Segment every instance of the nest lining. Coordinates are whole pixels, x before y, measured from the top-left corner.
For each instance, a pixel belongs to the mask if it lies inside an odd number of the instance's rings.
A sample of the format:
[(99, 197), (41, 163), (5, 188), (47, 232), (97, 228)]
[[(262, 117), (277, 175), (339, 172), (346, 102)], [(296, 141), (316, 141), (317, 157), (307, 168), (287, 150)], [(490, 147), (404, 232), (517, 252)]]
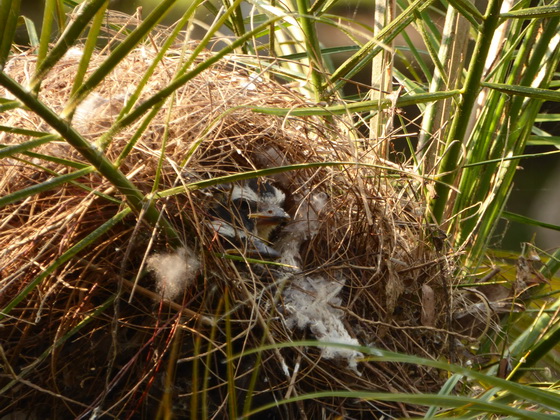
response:
[[(295, 249), (289, 261), (295, 270), (223, 258), (223, 244), (206, 224), (212, 194), (207, 190), (186, 192), (160, 201), (158, 206), (181, 234), (188, 253), (198, 259), (192, 270), (179, 276), (188, 279), (173, 302), (161, 301), (154, 292), (169, 293), (150, 276), (142, 276), (131, 303), (126, 291), (110, 305), (110, 297), (135, 281), (144, 256), (172, 255), (174, 251), (164, 237), (130, 215), (89, 248), (58, 267), (15, 307), (1, 329), (5, 352), (14, 370), (24, 370), (80, 322), (88, 321), (68, 342), (50, 351), (47, 362), (38, 363), (33, 381), (52, 394), (37, 392), (20, 384), (12, 387), (12, 409), (25, 406), (32, 397), (38, 409), (47, 407), (56, 416), (89, 412), (96, 403), (111, 408), (111, 415), (121, 416), (141, 408), (152, 413), (169, 377), (156, 368), (170, 362), (170, 343), (179, 340), (174, 405), (180, 418), (198, 385), (191, 383), (193, 360), (200, 345), (214, 356), (198, 360), (211, 374), (209, 398), (213, 415), (228, 416), (223, 403), (227, 398), (224, 324), (231, 325), (235, 351), (302, 338), (320, 338), (312, 321), (294, 318), (294, 296), (318, 297), (308, 282), (335, 284), (333, 296), (323, 298), (352, 342), (427, 357), (437, 357), (450, 349), (449, 316), (451, 302), (448, 260), (431, 240), (408, 182), (392, 183), (378, 169), (325, 167), (284, 173), (270, 178), (288, 195), (286, 209), (303, 228), (286, 226), (277, 234), (275, 246)], [(256, 114), (249, 109), (255, 106), (291, 108), (304, 105), (306, 100), (276, 82), (251, 75), (232, 58), (221, 62), (183, 86), (155, 117), (120, 167), (145, 194), (152, 190), (165, 134), (166, 138), (160, 189), (225, 175), (295, 163), (353, 160), (352, 147), (343, 131), (314, 119), (282, 118)], [(2, 308), (60, 256), (119, 211), (121, 198), (108, 181), (94, 172), (1, 209), (0, 253)], [(429, 392), (438, 389), (443, 379), (435, 371), (418, 366), (368, 363), (336, 353), (331, 357), (321, 348), (298, 348), (264, 352), (254, 401), (266, 401), (320, 390), (361, 389), (395, 392)], [(134, 50), (104, 82), (78, 108), (72, 124), (92, 143), (111, 125), (155, 55), (149, 48)], [(33, 154), (2, 159), (0, 189), (2, 196), (74, 170), (43, 155), (83, 162), (78, 153), (62, 142), (41, 145)], [(288, 406), (274, 411), (275, 418), (297, 418), (303, 410), (311, 419), (324, 410), (360, 418), (414, 413), (417, 408), (378, 402), (360, 402), (336, 398)], [(80, 53), (67, 55), (44, 79), (39, 99), (60, 112), (69, 96)], [(172, 54), (159, 64), (140, 100), (168, 84), (180, 60)], [(1, 114), (1, 124), (48, 132), (44, 123), (31, 112), (19, 109)], [(35, 56), (24, 53), (11, 61), (7, 71), (23, 85), (33, 72)], [(235, 361), (235, 382), (241, 400), (255, 366), (255, 355)], [(106, 153), (114, 161), (142, 122), (137, 122), (116, 134)], [(423, 318), (423, 297), (430, 289), (434, 297), (432, 318)], [(28, 137), (1, 132), (2, 144), (19, 144)], [(319, 196), (327, 200), (313, 219), (305, 212)], [(107, 57), (95, 55), (89, 68), (95, 68)], [(217, 320), (214, 327), (200, 323), (201, 318)], [(103, 390), (108, 377), (118, 387)], [(81, 365), (67, 362), (77, 359), (87, 361)], [(102, 306), (104, 310), (90, 318), (91, 313)]]

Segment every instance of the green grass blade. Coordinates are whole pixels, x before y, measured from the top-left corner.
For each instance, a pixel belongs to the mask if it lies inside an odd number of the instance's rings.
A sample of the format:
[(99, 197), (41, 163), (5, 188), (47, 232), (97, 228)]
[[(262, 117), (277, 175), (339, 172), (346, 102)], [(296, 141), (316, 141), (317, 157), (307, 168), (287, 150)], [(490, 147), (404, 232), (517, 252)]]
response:
[(560, 102), (560, 92), (548, 89), (544, 89), (524, 86), (516, 85), (511, 85), (499, 83), (494, 83), (482, 82), (481, 85), (509, 95), (526, 97), (539, 100), (548, 101)]
[(472, 398), (459, 396), (424, 394), (386, 393), (380, 393), (364, 391), (351, 391), (342, 390), (338, 391), (327, 391), (311, 393), (290, 398), (267, 404), (253, 410), (240, 418), (244, 419), (248, 419), (258, 413), (277, 406), (301, 401), (325, 398), (345, 398), (361, 400), (378, 401), (387, 401), (428, 406), (435, 404), (443, 407), (458, 408), (468, 412), (471, 416), (476, 414), (493, 413), (501, 415), (508, 415), (518, 419), (531, 420), (553, 420), (557, 419), (557, 415), (549, 414), (543, 414), (536, 411), (519, 409), (513, 407), (507, 404), (503, 404), (493, 401), (489, 402), (485, 401), (480, 398)]
[(510, 221), (524, 224), (528, 225), (541, 227), (553, 230), (557, 230), (560, 231), (560, 225), (556, 225), (543, 222), (530, 218), (529, 217), (506, 211), (504, 211), (501, 216)]
[[(447, 363), (437, 360), (432, 360), (410, 355), (396, 353), (375, 348), (337, 343), (331, 343), (308, 340), (306, 341), (299, 341), (278, 343), (274, 345), (268, 345), (246, 351), (241, 355), (236, 355), (235, 358), (266, 350), (283, 348), (312, 346), (341, 348), (356, 351), (366, 355), (363, 360), (365, 361), (405, 363), (421, 365), (435, 368), (461, 375), (471, 378), (485, 385), (485, 387), (491, 386), (506, 391), (519, 398), (539, 404), (553, 411), (560, 413), (560, 400), (555, 393), (549, 392), (523, 384), (499, 378), (495, 376), (486, 374), (479, 371), (454, 364)], [(427, 405), (444, 405), (434, 400), (430, 403), (427, 399)], [(560, 306), (560, 299), (558, 303)]]
[(309, 14), (309, 0), (296, 0), (298, 12), (298, 21), (300, 22), (303, 33), (306, 53), (309, 60), (311, 76), (311, 88), (314, 93), (316, 101), (318, 102), (326, 99), (323, 94), (324, 89), (323, 84), (323, 60), (320, 54), (320, 45), (315, 26), (314, 17)]
[(0, 145), (0, 159), (4, 158), (8, 156), (12, 156), (18, 153), (30, 150), (41, 145), (46, 144), (53, 141), (60, 140), (60, 135), (47, 135), (36, 139), (17, 144), (8, 146)]
[(53, 29), (53, 24), (57, 0), (46, 0), (45, 3), (41, 28), (41, 32), (38, 51), (37, 52), (37, 66), (41, 65), (47, 55)]
[(4, 112), (9, 110), (16, 109), (21, 107), (21, 103), (19, 101), (9, 100), (4, 98), (0, 98), (0, 112)]
[(478, 28), (480, 24), (478, 23), (484, 20), (484, 17), (476, 7), (473, 2), (466, 0), (448, 0), (451, 5), (466, 19), (472, 24), (474, 28)]
[(420, 78), (416, 77), (415, 79), (419, 84), (426, 80), (432, 80), (433, 77), (432, 72), (432, 63), (444, 75), (443, 65), (439, 59), (435, 47), (435, 43), (433, 37), (431, 37), (427, 30), (426, 25), (419, 21), (417, 28), (422, 38), (428, 54), (427, 58), (431, 59), (431, 63), (427, 61), (422, 57), (426, 55), (417, 48), (417, 42), (414, 42), (406, 32), (403, 32), (402, 35), (415, 59), (415, 65), (419, 66), (424, 77)]
[[(237, 3), (237, 5), (233, 9), (230, 15), (229, 19), (230, 23), (229, 27), (232, 28), (234, 33), (237, 37), (242, 35), (246, 32), (244, 23), (243, 12), (241, 7), (241, 3)], [(249, 45), (245, 44), (241, 46), (242, 53), (247, 54), (249, 51)], [(231, 0), (222, 0), (226, 8), (231, 7)]]
[[(493, 89), (489, 91), (489, 103), (486, 107), (486, 123), (477, 133), (480, 139), (469, 143), (468, 149), (475, 152), (466, 154), (470, 165), (488, 157), (497, 158), (500, 162), (475, 171), (470, 168), (464, 172), (459, 187), (461, 194), (454, 207), (455, 212), (468, 208), (475, 211), (465, 213), (461, 222), (461, 232), (456, 243), (462, 243), (474, 233), (473, 242), (469, 249), (468, 264), (475, 266), (480, 263), (510, 192), (516, 169), (515, 159), (507, 164), (505, 160), (521, 154), (533, 129), (534, 121), (548, 92), (530, 87), (528, 91), (521, 89), (520, 95), (512, 95)], [(512, 71), (499, 79), (499, 85), (514, 85), (514, 91), (520, 91), (519, 86), (529, 87), (538, 84), (545, 87), (550, 83), (560, 58), (558, 48), (558, 32), (560, 19), (553, 17), (544, 28), (536, 21), (528, 26), (527, 39), (521, 44), (513, 65), (508, 67)], [(520, 21), (515, 21), (512, 27), (519, 31), (522, 26)], [(471, 216), (476, 212), (476, 218)]]
[(103, 6), (106, 0), (88, 0), (82, 4), (72, 23), (67, 27), (62, 35), (58, 40), (56, 44), (42, 62), (38, 63), (33, 77), (30, 83), (30, 89), (34, 91), (38, 88), (44, 76), (62, 57), (73, 45), (94, 16)]
[[(538, 340), (524, 359), (522, 364), (523, 370), (517, 370), (510, 379), (515, 381), (519, 380), (528, 369), (536, 365), (535, 364), (554, 349), (558, 349), (560, 344), (560, 324), (556, 318), (556, 322), (552, 327), (545, 335)], [(558, 308), (558, 303), (555, 308)]]
[[(23, 151), (22, 154), (31, 158), (54, 163), (62, 166), (79, 170), (90, 167), (91, 166), (84, 163), (58, 157), (30, 151)], [(36, 166), (41, 171), (47, 172), (54, 176), (58, 176), (58, 173), (48, 168), (37, 165), (32, 162), (21, 159), (21, 161), (30, 166)]]
[(97, 11), (89, 28), (88, 36), (83, 49), (83, 53), (75, 75), (73, 81), (73, 83), (70, 95), (73, 96), (82, 84), (92, 55), (97, 45), (100, 31), (103, 21), (106, 17), (106, 10), (109, 3), (107, 0), (101, 8)]
[[(331, 161), (329, 162), (314, 162), (276, 167), (233, 174), (187, 184), (186, 186), (175, 187), (164, 191), (160, 191), (155, 194), (156, 199), (163, 198), (174, 195), (184, 193), (185, 189), (192, 190), (197, 190), (214, 186), (219, 184), (235, 182), (243, 180), (252, 179), (258, 177), (264, 177), (285, 172), (322, 167), (353, 166), (381, 169), (389, 173), (394, 172), (406, 177), (411, 175), (409, 171), (381, 165), (358, 162)], [(438, 181), (428, 177), (414, 176), (418, 178), (436, 182)]]
[[(252, 108), (253, 111), (265, 114), (281, 116), (317, 116), (342, 115), (350, 113), (365, 112), (386, 108), (395, 104), (393, 100), (389, 99), (365, 101), (340, 105), (322, 107), (290, 108), (276, 108), (256, 107)], [(459, 96), (460, 90), (451, 90), (453, 91), (434, 92), (404, 95), (398, 98), (396, 102), (396, 107), (402, 107), (438, 101), (444, 99)]]
[[(8, 126), (0, 125), (0, 131), (13, 134), (18, 134), (31, 137), (41, 137), (51, 135), (50, 133), (42, 131), (40, 131), (25, 129), (12, 126)], [(59, 138), (60, 140), (60, 136), (58, 136)]]
[(560, 16), (560, 4), (554, 4), (552, 5), (548, 5), (532, 7), (528, 7), (523, 9), (518, 10), (514, 10), (500, 14), (500, 17), (507, 18), (525, 19), (544, 18), (548, 18)]
[[(462, 375), (454, 374), (447, 380), (438, 393), (438, 395), (451, 395), (454, 391), (455, 388), (462, 378)], [(427, 411), (424, 417), (426, 419), (433, 417), (439, 409), (441, 407), (435, 406), (431, 406)]]
[(230, 419), (237, 418), (238, 409), (237, 408), (237, 395), (235, 383), (235, 370), (234, 362), (232, 358), (233, 352), (232, 345), (233, 347), (233, 337), (231, 325), (229, 294), (224, 292), (225, 314), (224, 318), (225, 322), (226, 352), (226, 369), (228, 397), (227, 404)]
[(531, 135), (527, 140), (527, 145), (532, 146), (553, 146), (560, 149), (560, 136), (541, 136)]
[(316, 13), (321, 14), (325, 13), (332, 8), (342, 1), (343, 0), (316, 0), (318, 1), (314, 1), (309, 10), (310, 13)]
[(94, 168), (90, 167), (67, 174), (59, 176), (44, 182), (26, 188), (20, 189), (14, 192), (1, 197), (0, 198), (0, 208), (5, 206), (22, 200), (28, 197), (47, 191), (54, 189), (64, 184), (86, 175), (94, 171)]
[(24, 16), (22, 16), (22, 17), (24, 21), (29, 39), (29, 43), (33, 48), (37, 48), (39, 45), (39, 39), (34, 22), (30, 19)]
[[(522, 361), (522, 367), (528, 367), (533, 366), (545, 353), (543, 353), (544, 349), (548, 349), (551, 344), (558, 342), (558, 327), (557, 312), (560, 308), (560, 299), (557, 299), (553, 304), (548, 307), (549, 311), (541, 313), (534, 320), (530, 326), (509, 345), (508, 349), (509, 353), (513, 359)], [(519, 380), (526, 371), (524, 370), (517, 370), (511, 378), (513, 380)], [(539, 351), (535, 356), (531, 356), (532, 351), (539, 346)], [(525, 360), (530, 356), (530, 364)], [(557, 399), (557, 405), (560, 405), (560, 399)], [(489, 372), (494, 373), (495, 368)], [(546, 336), (546, 340), (541, 339)], [(553, 334), (550, 334), (552, 330)], [(555, 409), (560, 410), (560, 408)]]
[[(499, 13), (502, 1), (496, 0), (490, 0), (488, 4), (486, 18), (483, 23), (475, 47), (463, 90), (463, 94), (456, 114), (452, 121), (451, 127), (446, 136), (446, 148), (438, 172), (444, 174), (443, 180), (445, 184), (452, 185), (458, 175), (456, 171), (461, 151), (461, 145), (465, 143), (470, 117), (476, 100), (479, 94), (484, 67), (494, 33), (499, 23)], [(441, 222), (448, 207), (448, 199), (450, 191), (445, 185), (437, 185), (436, 191), (437, 198), (432, 203), (432, 212), (436, 221)]]
[[(447, 11), (437, 57), (439, 62), (444, 66), (443, 71), (437, 64), (434, 73), (434, 77), (430, 79), (429, 90), (433, 92), (445, 89), (457, 88), (463, 71), (463, 57), (466, 50), (468, 39), (468, 23), (462, 19), (457, 10), (451, 7)], [(421, 160), (422, 173), (432, 173), (437, 161), (441, 158), (441, 151), (438, 144), (445, 136), (450, 117), (458, 105), (458, 97), (451, 100), (443, 100), (427, 104), (423, 115), (420, 134), (418, 138), (418, 146), (416, 152), (416, 159)]]
[(554, 114), (545, 113), (541, 114), (538, 114), (537, 119), (536, 117), (535, 122), (560, 122), (560, 114)]
[(494, 159), (491, 159), (465, 164), (461, 168), (469, 168), (503, 162), (528, 158), (536, 158), (551, 155), (555, 155), (560, 153), (560, 151), (554, 150), (553, 151), (536, 153), (530, 154), (524, 154), (502, 157)]
[(560, 269), (560, 248), (558, 248), (550, 257), (548, 261), (545, 264), (539, 271), (547, 278), (552, 278)]
[(0, 0), (0, 69), (2, 69), (8, 59), (12, 45), (20, 12), (20, 8), (21, 0)]

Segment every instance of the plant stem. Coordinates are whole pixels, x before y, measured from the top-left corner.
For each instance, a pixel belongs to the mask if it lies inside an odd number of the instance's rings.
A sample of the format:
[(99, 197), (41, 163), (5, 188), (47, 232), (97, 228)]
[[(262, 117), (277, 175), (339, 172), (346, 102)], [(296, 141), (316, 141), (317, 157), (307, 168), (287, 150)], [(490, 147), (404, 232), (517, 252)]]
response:
[(450, 185), (454, 184), (458, 176), (460, 163), (459, 159), (462, 148), (466, 141), (465, 136), (467, 132), (470, 116), (481, 87), (482, 77), (488, 52), (490, 47), (492, 38), (499, 23), (501, 0), (490, 0), (484, 22), (481, 27), (481, 31), (478, 37), (463, 89), (463, 95), (459, 104), (458, 110), (447, 136), (446, 149), (438, 172), (443, 175), (441, 179), (443, 183), (435, 186), (436, 198), (432, 204), (432, 212), (436, 222), (442, 222), (446, 209), (452, 208), (448, 201), (450, 192)]
[(323, 97), (324, 91), (322, 87), (323, 83), (323, 79), (320, 71), (318, 67), (322, 61), (320, 55), (320, 45), (313, 20), (313, 16), (309, 16), (309, 7), (308, 0), (297, 0), (297, 6), (299, 14), (299, 21), (301, 24), (304, 35), (305, 45), (307, 50), (307, 54), (309, 58), (309, 62), (311, 74), (311, 86), (317, 102), (327, 99)]

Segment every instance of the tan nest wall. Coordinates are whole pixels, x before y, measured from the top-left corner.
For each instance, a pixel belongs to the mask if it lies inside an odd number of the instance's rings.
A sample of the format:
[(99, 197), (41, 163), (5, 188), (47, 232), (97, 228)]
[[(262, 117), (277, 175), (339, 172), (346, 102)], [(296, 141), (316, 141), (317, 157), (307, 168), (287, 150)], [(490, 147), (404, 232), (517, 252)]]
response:
[[(321, 390), (357, 389), (394, 392), (437, 391), (442, 379), (437, 372), (420, 366), (361, 362), (358, 354), (327, 353), (319, 348), (282, 349), (236, 359), (230, 373), (223, 365), (227, 354), (297, 339), (331, 337), (329, 328), (339, 329), (354, 343), (432, 358), (453, 352), (449, 331), (451, 285), (449, 262), (422, 217), (423, 206), (413, 194), (414, 178), (402, 173), (398, 181), (387, 171), (369, 167), (337, 166), (287, 172), (270, 178), (287, 196), (286, 206), (294, 221), (314, 223), (309, 233), (293, 241), (289, 223), (275, 235), (273, 245), (282, 250), (296, 246), (298, 269), (224, 259), (222, 242), (207, 224), (213, 198), (210, 190), (189, 190), (158, 201), (157, 205), (180, 233), (187, 250), (179, 257), (195, 259), (174, 302), (162, 301), (153, 274), (139, 273), (144, 258), (173, 252), (165, 236), (130, 215), (92, 245), (58, 266), (13, 308), (0, 329), (4, 351), (14, 374), (24, 372), (36, 388), (4, 376), (1, 384), (10, 386), (8, 410), (20, 409), (33, 400), (37, 410), (49, 410), (54, 417), (85, 414), (100, 405), (120, 418), (138, 410), (154, 414), (166, 385), (174, 384), (173, 405), (179, 418), (193, 408), (190, 402), (202, 385), (193, 383), (193, 369), (209, 371), (209, 413), (227, 418), (227, 378), (233, 373), (241, 402), (259, 359), (254, 399), (258, 403)], [(247, 72), (233, 57), (212, 67), (175, 92), (154, 119), (119, 168), (146, 194), (152, 190), (161, 158), (162, 168), (159, 190), (224, 175), (297, 163), (355, 160), (351, 140), (335, 125), (313, 118), (272, 117), (250, 111), (255, 106), (290, 108), (305, 106), (305, 99), (278, 83)], [(71, 182), (0, 208), (0, 236), (1, 304), (4, 308), (62, 255), (122, 209), (121, 197), (101, 175), (93, 172)], [(80, 106), (72, 124), (93, 143), (108, 129), (155, 56), (150, 49), (137, 49)], [(45, 156), (83, 163), (78, 153), (61, 141), (1, 161), (0, 194), (4, 196), (76, 169)], [(386, 413), (401, 415), (416, 409), (393, 404), (332, 398), (291, 405), (274, 411), (275, 418), (299, 418), (302, 409), (312, 419), (327, 407), (332, 413), (366, 419)], [(67, 101), (80, 54), (68, 54), (44, 80), (39, 98), (59, 113)], [(295, 306), (302, 296), (321, 302), (336, 324), (320, 332), (311, 321), (294, 318)], [(169, 55), (160, 63), (142, 95), (144, 99), (168, 84), (180, 63), (179, 55)], [(0, 114), (0, 125), (50, 131), (34, 113), (19, 109)], [(35, 66), (35, 56), (24, 54), (12, 60), (7, 71), (23, 85)], [(143, 122), (139, 121), (116, 134), (106, 154), (114, 161)], [(313, 220), (297, 214), (319, 196), (323, 201)], [(0, 143), (9, 145), (27, 141), (30, 137), (1, 132)], [(129, 288), (139, 275), (139, 287), (129, 303)], [(107, 57), (95, 55), (89, 68), (94, 68)]]

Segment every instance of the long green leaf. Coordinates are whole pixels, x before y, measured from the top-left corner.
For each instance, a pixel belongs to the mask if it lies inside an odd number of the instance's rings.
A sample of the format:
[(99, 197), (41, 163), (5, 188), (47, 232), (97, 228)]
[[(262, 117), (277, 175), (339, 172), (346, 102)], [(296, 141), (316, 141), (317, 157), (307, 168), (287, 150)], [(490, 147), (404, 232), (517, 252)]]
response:
[(30, 19), (24, 16), (23, 17), (29, 39), (29, 43), (33, 48), (37, 48), (39, 45), (39, 39), (34, 22)]
[[(454, 393), (454, 390), (457, 385), (462, 379), (462, 375), (457, 374), (453, 374), (445, 383), (442, 387), (438, 393), (438, 395), (450, 395)], [(434, 416), (440, 407), (435, 406), (431, 406), (427, 411), (423, 419), (428, 419)]]
[(560, 136), (530, 136), (527, 141), (527, 145), (546, 146), (553, 146), (560, 149)]
[[(341, 161), (329, 162), (314, 162), (299, 164), (294, 164), (290, 165), (243, 172), (219, 177), (215, 177), (210, 179), (191, 183), (185, 186), (175, 187), (164, 191), (160, 191), (155, 194), (156, 199), (162, 198), (182, 193), (186, 190), (198, 190), (225, 183), (228, 183), (260, 177), (264, 177), (285, 172), (324, 167), (353, 166), (378, 169), (390, 172), (396, 172), (403, 176), (412, 175), (409, 171), (381, 165), (359, 162)], [(440, 182), (432, 178), (420, 176), (414, 176), (418, 178), (436, 182)]]
[(298, 12), (298, 16), (297, 18), (300, 23), (304, 37), (305, 49), (310, 66), (310, 73), (311, 77), (310, 81), (311, 87), (314, 93), (317, 102), (327, 99), (323, 95), (324, 86), (323, 69), (323, 59), (320, 53), (320, 45), (315, 26), (314, 16), (309, 15), (309, 1), (305, 0), (296, 0)]
[(10, 53), (13, 41), (20, 12), (20, 8), (21, 0), (0, 0), (0, 69), (2, 69), (7, 61)]
[[(464, 171), (459, 186), (461, 193), (454, 206), (454, 213), (467, 209), (461, 221), (461, 231), (456, 243), (462, 243), (474, 233), (473, 243), (469, 248), (467, 264), (475, 266), (480, 263), (502, 212), (506, 205), (516, 171), (515, 161), (507, 162), (504, 158), (521, 155), (533, 128), (534, 121), (544, 100), (518, 95), (511, 95), (495, 90), (489, 90), (489, 102), (485, 107), (484, 117), (486, 124), (480, 127), (474, 142), (468, 144), (467, 160), (473, 163), (490, 157), (500, 161), (490, 166), (473, 171), (471, 167)], [(513, 64), (505, 66), (502, 76), (494, 79), (507, 85), (532, 87), (538, 81), (540, 86), (547, 86), (552, 79), (560, 58), (558, 43), (559, 18), (551, 18), (544, 27), (539, 20), (531, 21), (527, 27), (525, 41), (519, 45)], [(516, 20), (512, 22), (512, 30), (525, 31), (523, 22)]]
[(527, 19), (542, 18), (548, 18), (558, 16), (560, 16), (560, 4), (553, 4), (555, 5), (550, 5), (531, 7), (523, 8), (525, 9), (514, 10), (500, 14), (500, 17), (509, 18)]
[(494, 83), (482, 82), (481, 85), (510, 95), (521, 96), (539, 100), (549, 101), (560, 102), (560, 92), (548, 89), (535, 88), (531, 87), (515, 85), (510, 85), (499, 83)]
[(37, 66), (40, 66), (45, 58), (48, 52), (49, 44), (51, 40), (53, 22), (55, 13), (56, 5), (57, 0), (47, 0), (44, 2), (44, 6), (43, 17), (41, 27), (41, 32), (39, 46), (37, 53)]
[[(446, 136), (446, 149), (443, 154), (438, 172), (444, 175), (443, 180), (446, 185), (453, 185), (458, 174), (457, 168), (462, 146), (466, 142), (466, 138), (470, 117), (480, 90), (482, 76), (493, 36), (499, 22), (499, 13), (502, 1), (496, 0), (489, 0), (486, 16), (479, 33), (465, 82), (463, 93), (457, 112), (452, 121), (450, 129)], [(449, 188), (444, 185), (437, 185), (436, 190), (436, 198), (432, 203), (432, 212), (437, 222), (443, 221), (445, 212), (450, 208), (448, 199), (450, 192)]]
[(557, 415), (551, 414), (543, 414), (533, 410), (528, 410), (518, 409), (506, 404), (501, 404), (494, 401), (490, 402), (485, 401), (479, 398), (472, 398), (460, 396), (425, 394), (385, 393), (380, 393), (364, 391), (353, 391), (342, 390), (338, 391), (325, 391), (306, 394), (281, 400), (266, 404), (243, 415), (240, 419), (248, 419), (260, 412), (282, 405), (293, 403), (300, 401), (312, 400), (324, 398), (344, 398), (371, 401), (389, 401), (428, 406), (435, 404), (443, 407), (462, 408), (469, 411), (470, 415), (476, 414), (493, 413), (501, 415), (508, 415), (518, 419), (533, 420), (553, 420), (557, 419)]
[(20, 189), (14, 192), (1, 197), (0, 198), (0, 208), (13, 203), (23, 200), (28, 197), (47, 191), (54, 189), (64, 184), (86, 175), (94, 171), (94, 167), (90, 167), (68, 174), (59, 176), (44, 182), (26, 188)]
[[(381, 100), (365, 101), (340, 105), (321, 107), (291, 108), (278, 108), (256, 107), (252, 108), (253, 111), (265, 114), (284, 116), (288, 115), (293, 116), (320, 116), (337, 115), (361, 112), (368, 112), (372, 110), (377, 110), (395, 105), (394, 101), (390, 99), (385, 99)], [(396, 107), (403, 107), (432, 102), (444, 99), (458, 96), (460, 93), (459, 89), (445, 92), (435, 92), (403, 95), (396, 100)]]
[(16, 109), (21, 107), (21, 103), (19, 101), (9, 100), (4, 98), (0, 98), (0, 113), (3, 112), (13, 109)]
[(541, 267), (540, 272), (547, 278), (552, 278), (560, 269), (560, 247), (554, 251), (554, 252), (549, 258), (547, 262)]
[(83, 52), (76, 73), (74, 77), (71, 92), (73, 96), (82, 84), (92, 55), (97, 45), (100, 31), (103, 21), (106, 17), (106, 10), (109, 3), (107, 0), (100, 9), (99, 9), (94, 17), (90, 26), (88, 36), (83, 48)]
[(560, 225), (556, 225), (543, 222), (525, 216), (510, 212), (505, 211), (501, 214), (504, 218), (510, 221), (524, 224), (528, 225), (541, 227), (549, 229), (554, 230), (560, 231)]
[(462, 168), (470, 168), (474, 167), (487, 165), (495, 163), (505, 162), (515, 160), (530, 158), (537, 158), (551, 155), (555, 155), (560, 153), (558, 150), (553, 150), (553, 151), (528, 154), (523, 154), (497, 158), (495, 159), (491, 159), (475, 162), (473, 162), (463, 165)]
[[(557, 349), (560, 344), (560, 325), (558, 322), (558, 318), (556, 318), (556, 322), (546, 334), (538, 340), (527, 355), (523, 360), (522, 366), (524, 370), (518, 369), (512, 377), (511, 380), (519, 380), (529, 368), (535, 366), (535, 364), (552, 350)], [(556, 308), (552, 307), (549, 309), (553, 310), (557, 310), (560, 304), (556, 304)], [(546, 314), (544, 315), (548, 316), (550, 315)], [(559, 299), (558, 303), (560, 303)]]
[(451, 5), (465, 18), (474, 26), (472, 27), (478, 28), (479, 22), (484, 20), (484, 17), (476, 7), (472, 1), (466, 0), (448, 0)]
[[(0, 125), (0, 131), (5, 132), (11, 134), (17, 134), (32, 137), (40, 137), (52, 135), (50, 133), (43, 131), (39, 131), (22, 128), (21, 128), (14, 126), (10, 126)], [(57, 137), (60, 139), (60, 136)]]

